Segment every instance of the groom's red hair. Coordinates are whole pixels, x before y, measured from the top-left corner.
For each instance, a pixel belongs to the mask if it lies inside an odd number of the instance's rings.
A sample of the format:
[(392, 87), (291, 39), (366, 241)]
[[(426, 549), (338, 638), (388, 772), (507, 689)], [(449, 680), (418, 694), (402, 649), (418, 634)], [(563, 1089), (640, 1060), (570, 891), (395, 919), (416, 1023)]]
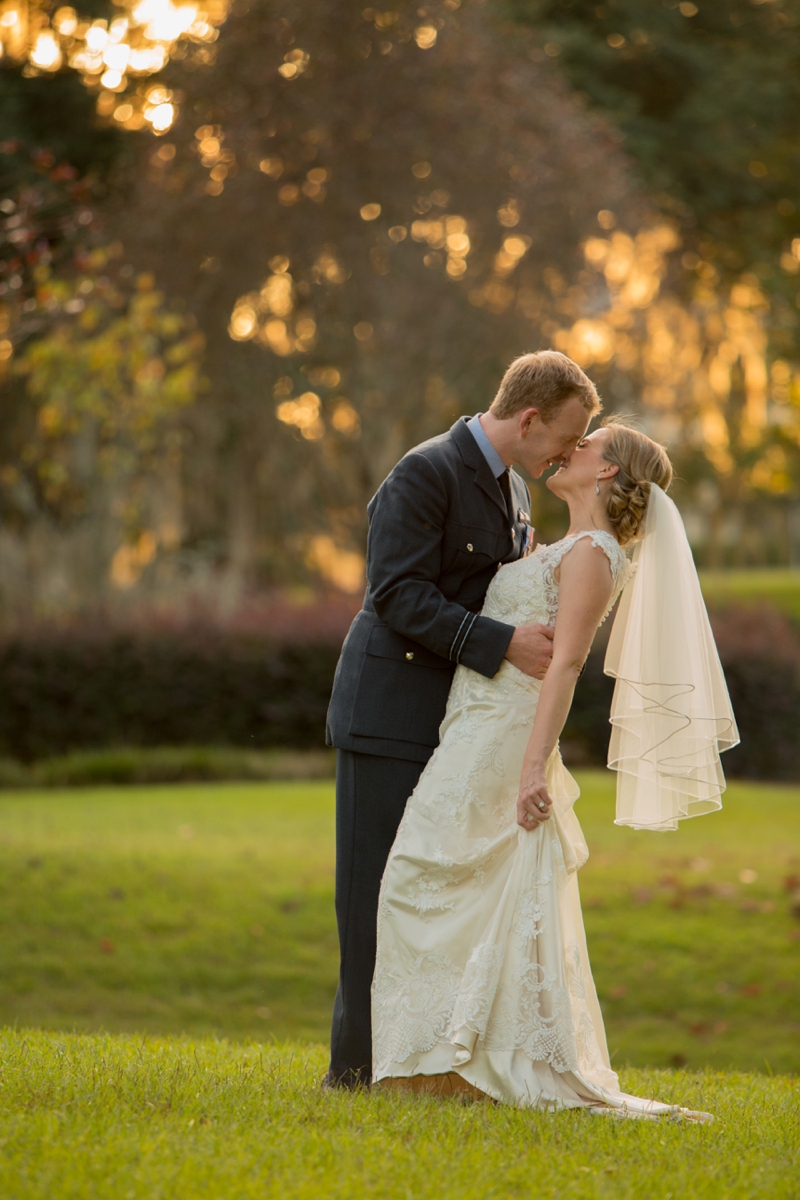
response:
[(535, 407), (545, 423), (551, 421), (563, 404), (575, 395), (580, 401), (590, 418), (598, 414), (603, 406), (594, 385), (577, 364), (565, 355), (557, 351), (547, 350), (524, 355), (514, 360), (506, 372), (491, 406), (491, 412), (498, 419), (508, 419), (526, 407)]

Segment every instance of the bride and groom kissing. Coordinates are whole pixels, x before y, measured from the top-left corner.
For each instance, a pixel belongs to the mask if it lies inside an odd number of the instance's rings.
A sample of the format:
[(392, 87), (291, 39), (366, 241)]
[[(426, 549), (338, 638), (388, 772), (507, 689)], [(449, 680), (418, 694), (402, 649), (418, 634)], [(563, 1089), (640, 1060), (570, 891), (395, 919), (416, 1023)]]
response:
[[(341, 959), (326, 1087), (378, 1086), (444, 1094), (456, 1092), (532, 1108), (582, 1107), (602, 1115), (704, 1119), (684, 1109), (624, 1094), (611, 1067), (585, 942), (576, 873), (589, 854), (572, 807), (580, 792), (562, 762), (557, 745), (596, 629), (622, 593), (605, 667), (616, 677), (609, 762), (618, 772), (617, 821), (637, 828), (674, 829), (679, 818), (718, 808), (724, 784), (718, 755), (739, 738), (681, 519), (667, 493), (673, 471), (664, 447), (624, 423), (610, 420), (586, 435), (601, 406), (595, 387), (580, 368), (560, 352), (542, 351), (512, 362), (488, 411), (468, 419), (406, 453), (370, 501), (366, 596), (341, 651), (328, 716), (327, 741), (337, 748), (336, 907)], [(546, 485), (569, 508), (569, 529), (560, 542), (534, 547), (529, 494), (515, 463), (535, 479), (555, 465)]]

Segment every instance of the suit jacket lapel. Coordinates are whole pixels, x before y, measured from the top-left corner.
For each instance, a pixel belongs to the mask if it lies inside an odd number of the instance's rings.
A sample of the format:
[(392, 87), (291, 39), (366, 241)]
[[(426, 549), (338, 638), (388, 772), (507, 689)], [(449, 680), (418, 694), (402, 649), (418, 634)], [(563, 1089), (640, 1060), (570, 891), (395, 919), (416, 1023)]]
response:
[(479, 446), (467, 426), (468, 417), (461, 417), (451, 428), (451, 433), (464, 461), (475, 473), (475, 481), (488, 497), (499, 507), (507, 522), (508, 518), (506, 502), (497, 480), (494, 476)]

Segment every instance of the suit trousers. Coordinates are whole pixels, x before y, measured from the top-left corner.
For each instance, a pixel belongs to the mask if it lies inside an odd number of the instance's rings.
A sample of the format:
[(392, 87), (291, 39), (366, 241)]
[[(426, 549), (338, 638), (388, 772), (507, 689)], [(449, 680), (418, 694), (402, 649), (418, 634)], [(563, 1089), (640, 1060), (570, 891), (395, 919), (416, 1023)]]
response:
[(371, 1034), (371, 985), (375, 967), (378, 899), (383, 872), (408, 800), (424, 768), (423, 763), (341, 750), (337, 750), (336, 802), (336, 873), (335, 900), (340, 950), (340, 973), (332, 1020), (329, 1083), (350, 1087), (370, 1083), (372, 1055)]

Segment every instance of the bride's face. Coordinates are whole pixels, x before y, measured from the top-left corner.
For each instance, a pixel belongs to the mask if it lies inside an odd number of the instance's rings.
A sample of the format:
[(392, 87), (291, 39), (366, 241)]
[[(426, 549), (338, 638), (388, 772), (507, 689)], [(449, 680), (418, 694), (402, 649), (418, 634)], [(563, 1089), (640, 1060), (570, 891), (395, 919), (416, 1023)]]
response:
[(616, 468), (603, 458), (603, 450), (611, 435), (610, 430), (602, 428), (596, 430), (580, 440), (570, 456), (546, 482), (547, 487), (555, 494), (564, 499), (590, 489), (593, 493), (598, 473), (615, 473)]

